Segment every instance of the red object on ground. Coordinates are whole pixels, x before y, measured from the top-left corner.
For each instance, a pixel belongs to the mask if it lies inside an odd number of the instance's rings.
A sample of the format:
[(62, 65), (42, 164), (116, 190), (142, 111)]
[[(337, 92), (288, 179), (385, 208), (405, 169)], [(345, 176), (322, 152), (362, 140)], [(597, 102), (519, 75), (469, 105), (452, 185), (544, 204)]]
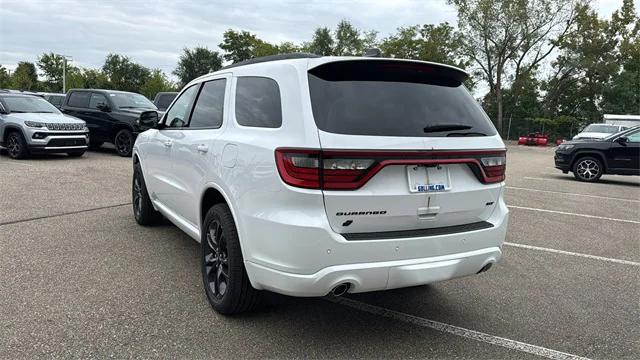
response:
[(560, 137), (556, 139), (556, 145), (558, 145), (558, 146), (562, 144), (565, 141), (564, 138)]
[(531, 133), (525, 136), (519, 136), (518, 144), (523, 145), (541, 146), (545, 146), (548, 144), (549, 140), (549, 135), (547, 134), (535, 133)]

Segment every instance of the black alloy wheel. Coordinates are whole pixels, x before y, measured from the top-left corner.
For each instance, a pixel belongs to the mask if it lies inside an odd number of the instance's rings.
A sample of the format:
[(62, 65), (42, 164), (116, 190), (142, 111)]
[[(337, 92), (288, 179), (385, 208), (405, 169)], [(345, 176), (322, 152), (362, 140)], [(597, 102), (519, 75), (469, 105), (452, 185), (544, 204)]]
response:
[(253, 288), (246, 271), (237, 231), (233, 217), (229, 208), (226, 204), (215, 204), (208, 210), (204, 219), (201, 234), (202, 257), (201, 263), (203, 284), (207, 298), (213, 309), (222, 314), (231, 315), (253, 310), (260, 304), (262, 292)]
[(7, 138), (6, 145), (7, 152), (10, 157), (14, 159), (20, 159), (24, 158), (28, 155), (28, 151), (26, 143), (22, 136), (19, 132), (14, 131), (9, 134)]
[(145, 226), (160, 224), (163, 220), (162, 214), (156, 210), (154, 208), (148, 193), (146, 187), (140, 164), (135, 164), (132, 182), (132, 205), (135, 219), (138, 224)]
[(218, 220), (214, 220), (209, 223), (206, 234), (206, 245), (204, 248), (204, 270), (206, 274), (205, 282), (208, 285), (208, 289), (215, 299), (221, 300), (226, 293), (229, 282), (229, 270), (227, 246), (222, 227)]
[(119, 156), (126, 157), (131, 156), (134, 140), (131, 131), (124, 129), (119, 131), (116, 135), (114, 139), (114, 144), (117, 152)]

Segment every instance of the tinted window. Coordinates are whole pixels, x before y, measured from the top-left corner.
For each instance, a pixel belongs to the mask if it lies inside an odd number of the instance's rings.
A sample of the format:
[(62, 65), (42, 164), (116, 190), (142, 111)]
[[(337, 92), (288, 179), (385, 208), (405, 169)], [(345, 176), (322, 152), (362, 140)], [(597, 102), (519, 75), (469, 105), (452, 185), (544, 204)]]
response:
[(101, 94), (96, 93), (92, 93), (91, 98), (90, 96), (89, 108), (94, 109), (98, 109), (98, 104), (107, 105), (107, 101), (105, 96)]
[(67, 105), (72, 107), (76, 107), (87, 108), (89, 104), (89, 101), (91, 94), (90, 92), (86, 92), (82, 91), (84, 92), (73, 92), (69, 95), (69, 99)]
[(186, 124), (188, 116), (188, 111), (198, 89), (198, 85), (193, 85), (182, 93), (179, 98), (175, 101), (173, 105), (169, 110), (166, 115), (165, 125), (168, 127), (184, 127)]
[(318, 128), (324, 131), (343, 134), (383, 136), (410, 136), (415, 137), (468, 136), (496, 135), (496, 130), (479, 105), (468, 92), (462, 83), (464, 75), (458, 71), (424, 64), (393, 61), (344, 61), (323, 65), (308, 72), (309, 83), (313, 114)]
[(157, 107), (161, 109), (166, 109), (171, 103), (176, 96), (178, 94), (164, 94), (159, 96), (157, 103)]
[(56, 106), (61, 106), (64, 99), (64, 96), (51, 96), (47, 97), (47, 99), (50, 103)]
[(280, 127), (282, 122), (282, 116), (280, 94), (278, 84), (272, 79), (260, 77), (239, 77), (237, 80), (236, 91), (235, 114), (238, 124), (245, 126), (276, 128)]
[(192, 112), (189, 127), (194, 128), (202, 127), (219, 128), (222, 124), (223, 118), (224, 98), (226, 82), (224, 78), (223, 79), (205, 82), (201, 90)]

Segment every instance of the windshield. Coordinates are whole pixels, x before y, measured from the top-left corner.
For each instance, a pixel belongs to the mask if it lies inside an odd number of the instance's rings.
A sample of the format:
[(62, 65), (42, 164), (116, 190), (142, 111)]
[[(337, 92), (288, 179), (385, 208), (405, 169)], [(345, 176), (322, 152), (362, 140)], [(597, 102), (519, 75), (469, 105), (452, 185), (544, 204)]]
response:
[(319, 129), (332, 133), (356, 135), (422, 137), (467, 136), (491, 136), (496, 134), (496, 130), (479, 105), (467, 91), (459, 78), (448, 69), (417, 63), (390, 61), (342, 61), (322, 65), (309, 71), (308, 76), (313, 115)]
[(586, 127), (583, 131), (584, 132), (605, 133), (616, 133), (620, 130), (618, 126), (602, 124), (591, 124)]
[(59, 110), (42, 98), (34, 96), (7, 96), (2, 98), (6, 110), (12, 113), (53, 113), (60, 114)]
[(139, 108), (152, 109), (157, 110), (156, 106), (152, 102), (142, 95), (134, 93), (108, 93), (111, 99), (117, 108)]
[(623, 127), (622, 130), (611, 135), (609, 135), (602, 140), (609, 140), (614, 138), (621, 134), (626, 132), (629, 133), (633, 132), (635, 130), (639, 130), (640, 128), (640, 126), (636, 127), (631, 127), (633, 128)]

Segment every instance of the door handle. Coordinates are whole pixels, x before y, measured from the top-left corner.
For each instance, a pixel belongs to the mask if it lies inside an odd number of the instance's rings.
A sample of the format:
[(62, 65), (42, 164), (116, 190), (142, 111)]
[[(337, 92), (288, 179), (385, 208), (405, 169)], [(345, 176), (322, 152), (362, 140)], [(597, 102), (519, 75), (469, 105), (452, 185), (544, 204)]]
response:
[(164, 142), (164, 146), (168, 148), (170, 148), (172, 146), (172, 142), (171, 140), (167, 140)]
[(201, 144), (197, 146), (197, 151), (200, 152), (204, 153), (208, 152), (209, 149), (207, 145)]

